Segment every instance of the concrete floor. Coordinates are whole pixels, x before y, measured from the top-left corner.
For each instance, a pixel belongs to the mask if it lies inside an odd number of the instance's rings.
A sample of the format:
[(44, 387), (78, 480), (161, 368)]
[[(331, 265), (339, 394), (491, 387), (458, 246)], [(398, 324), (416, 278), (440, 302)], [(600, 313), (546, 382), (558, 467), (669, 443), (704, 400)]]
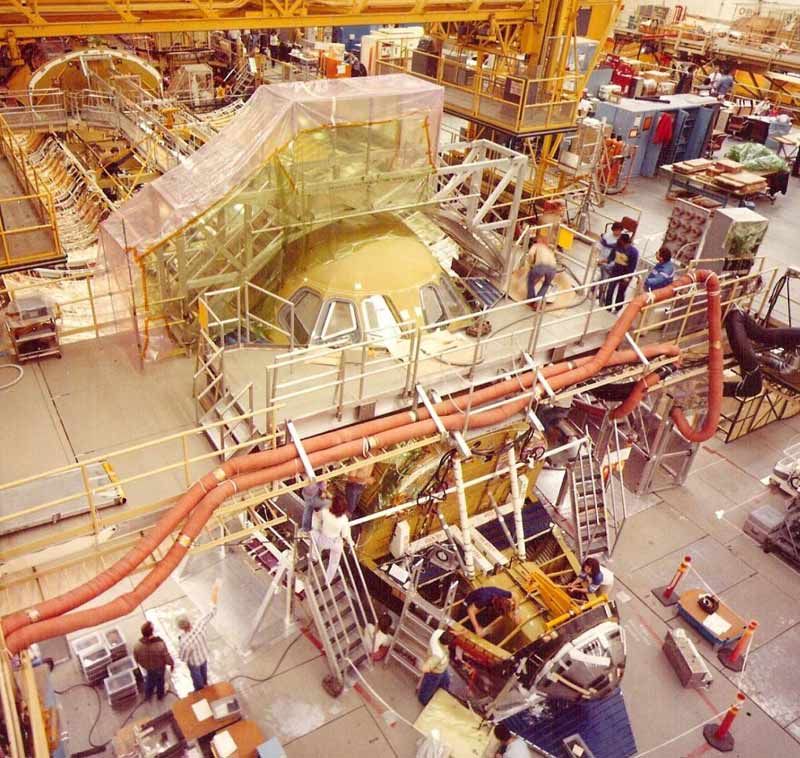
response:
[[(698, 726), (726, 709), (740, 687), (749, 698), (733, 728), (739, 756), (800, 756), (800, 694), (795, 673), (800, 651), (800, 575), (773, 555), (766, 555), (740, 530), (749, 511), (766, 503), (785, 509), (786, 498), (760, 483), (785, 446), (800, 439), (800, 418), (767, 427), (728, 446), (714, 440), (704, 447), (684, 487), (666, 490), (647, 499), (651, 506), (628, 518), (610, 564), (617, 577), (616, 591), (628, 640), (628, 665), (623, 686), (640, 754), (671, 758), (709, 753)], [(330, 700), (319, 684), (327, 669), (315, 645), (300, 632), (307, 622), (301, 617), (287, 638), (274, 622), (261, 632), (252, 655), (243, 658), (239, 649), (247, 610), (266, 586), (263, 575), (252, 573), (235, 553), (223, 562), (210, 558), (181, 581), (171, 580), (121, 623), (131, 643), (146, 616), (162, 623), (168, 637), (177, 612), (201, 613), (213, 577), (223, 578), (222, 607), (212, 630), (211, 679), (230, 679), (241, 673), (268, 681), (235, 680), (248, 716), (283, 741), (288, 757), (347, 754), (355, 757), (413, 756), (417, 734), (401, 723), (393, 726), (384, 706), (362, 687), (348, 689), (338, 700)], [(130, 344), (120, 337), (66, 346), (63, 358), (26, 366), (24, 380), (1, 395), (5, 423), (0, 428), (0, 483), (194, 425), (190, 394), (192, 361), (184, 358), (149, 366), (140, 374)], [(741, 677), (722, 670), (708, 643), (697, 642), (715, 677), (709, 690), (682, 690), (659, 648), (667, 628), (682, 625), (673, 612), (664, 610), (650, 595), (650, 588), (667, 582), (683, 554), (692, 554), (697, 572), (684, 580), (684, 590), (706, 583), (744, 617), (760, 621), (746, 672)], [(772, 221), (763, 250), (776, 265), (791, 263), (799, 180), (791, 179), (789, 196), (756, 208)], [(400, 715), (413, 722), (419, 712), (410, 676), (393, 666), (380, 665), (365, 674), (378, 693)], [(97, 706), (94, 694), (82, 686), (61, 699), (72, 751), (86, 749)], [(662, 231), (671, 206), (664, 198), (665, 184), (657, 180), (635, 180), (625, 196), (644, 208), (641, 234)], [(131, 506), (180, 491), (180, 475), (138, 482), (128, 493)], [(113, 713), (105, 703), (91, 740), (98, 744), (110, 739), (129, 712)], [(53, 674), (59, 691), (81, 682), (75, 662), (59, 665)], [(129, 472), (157, 466), (160, 453), (151, 450), (128, 460)], [(131, 718), (155, 715), (158, 706), (142, 705)], [(174, 687), (185, 692), (187, 672), (179, 670)]]

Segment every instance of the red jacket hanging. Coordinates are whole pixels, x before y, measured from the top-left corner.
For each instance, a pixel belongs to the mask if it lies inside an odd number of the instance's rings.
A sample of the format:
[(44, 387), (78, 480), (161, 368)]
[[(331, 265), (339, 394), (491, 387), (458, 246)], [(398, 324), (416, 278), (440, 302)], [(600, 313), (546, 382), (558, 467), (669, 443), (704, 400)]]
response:
[(655, 144), (666, 144), (670, 142), (673, 134), (674, 116), (671, 114), (666, 112), (661, 114), (657, 125), (655, 131), (652, 142)]

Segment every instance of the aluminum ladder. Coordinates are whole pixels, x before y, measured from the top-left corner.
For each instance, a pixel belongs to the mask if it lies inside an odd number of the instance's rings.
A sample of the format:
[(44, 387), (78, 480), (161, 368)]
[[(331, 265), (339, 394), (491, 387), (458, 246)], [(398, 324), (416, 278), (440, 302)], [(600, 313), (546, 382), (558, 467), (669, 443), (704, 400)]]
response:
[(443, 610), (420, 597), (417, 588), (421, 563), (413, 567), (410, 583), (398, 621), (396, 629), (385, 660), (395, 660), (404, 668), (417, 678), (422, 675), (421, 665), (429, 657), (429, 643), (432, 633), (446, 625), (458, 584), (456, 578), (452, 581), (447, 591)]
[(369, 623), (377, 624), (377, 619), (354, 549), (344, 553), (336, 573), (330, 582), (325, 581), (325, 568), (327, 564), (313, 540), (301, 542), (306, 553), (298, 560), (297, 569), (303, 574), (305, 590), (305, 603), (313, 621), (319, 641), (322, 646), (331, 674), (329, 681), (324, 683), (328, 692), (335, 696), (342, 692), (348, 671), (353, 667), (358, 667), (371, 661), (363, 628)]
[(581, 562), (590, 556), (609, 552), (610, 541), (606, 508), (606, 482), (600, 465), (594, 460), (592, 441), (587, 436), (581, 443), (575, 460), (570, 463), (567, 473), (569, 483), (578, 557)]

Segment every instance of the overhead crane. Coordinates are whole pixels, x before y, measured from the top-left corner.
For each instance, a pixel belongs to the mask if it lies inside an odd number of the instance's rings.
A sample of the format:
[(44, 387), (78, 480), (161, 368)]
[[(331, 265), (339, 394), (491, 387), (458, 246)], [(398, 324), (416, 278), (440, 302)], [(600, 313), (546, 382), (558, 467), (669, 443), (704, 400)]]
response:
[(0, 30), (4, 35), (13, 34), (19, 38), (79, 35), (96, 35), (215, 30), (310, 27), (315, 26), (409, 23), (432, 23), (440, 21), (487, 21), (494, 18), (500, 21), (531, 21), (542, 4), (534, 0), (395, 0), (345, 0), (341, 2), (326, 2), (322, 0), (199, 0), (130, 0), (81, 3), (55, 0), (29, 4), (23, 0), (4, 0), (0, 5)]

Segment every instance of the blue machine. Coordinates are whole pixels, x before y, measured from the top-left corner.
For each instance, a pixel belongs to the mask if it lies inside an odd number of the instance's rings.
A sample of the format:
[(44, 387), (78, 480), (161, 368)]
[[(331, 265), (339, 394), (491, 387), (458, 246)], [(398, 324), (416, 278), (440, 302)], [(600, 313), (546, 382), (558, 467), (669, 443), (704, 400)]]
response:
[[(702, 157), (711, 135), (720, 105), (714, 98), (687, 94), (660, 97), (659, 101), (624, 98), (619, 103), (599, 102), (595, 109), (595, 118), (606, 120), (613, 132), (628, 144), (637, 147), (630, 176), (655, 176), (661, 165)], [(672, 139), (665, 143), (653, 142), (660, 119), (666, 112), (673, 117)]]

